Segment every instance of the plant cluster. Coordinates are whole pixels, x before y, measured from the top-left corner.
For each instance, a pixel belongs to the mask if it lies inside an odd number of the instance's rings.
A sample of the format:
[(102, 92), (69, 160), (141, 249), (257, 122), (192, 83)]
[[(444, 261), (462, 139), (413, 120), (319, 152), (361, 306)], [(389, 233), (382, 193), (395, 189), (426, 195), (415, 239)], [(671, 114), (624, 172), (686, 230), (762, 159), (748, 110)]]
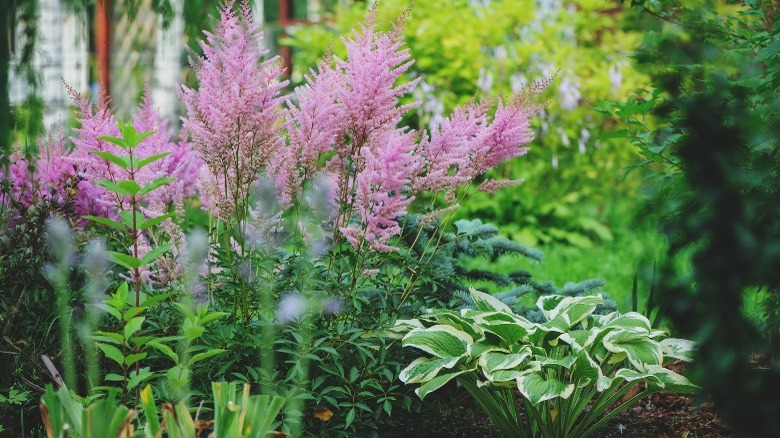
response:
[[(658, 391), (693, 392), (698, 388), (682, 376), (662, 366), (669, 359), (691, 360), (692, 342), (666, 337), (665, 332), (652, 329), (648, 320), (638, 313), (595, 315), (594, 311), (604, 301), (600, 296), (568, 297), (550, 295), (539, 298), (538, 305), (546, 320), (535, 324), (512, 312), (510, 308), (491, 295), (472, 290), (471, 296), (476, 308), (459, 311), (435, 310), (417, 319), (397, 321), (396, 329), (403, 334), (402, 346), (415, 348), (429, 355), (414, 360), (400, 373), (403, 382), (422, 384), (415, 392), (421, 399), (455, 379), (470, 394), (506, 437), (526, 436), (531, 437), (589, 437), (618, 414), (643, 398)], [(526, 422), (521, 421), (514, 397), (515, 388), (522, 396)], [(613, 409), (614, 404), (641, 382), (645, 388)]]

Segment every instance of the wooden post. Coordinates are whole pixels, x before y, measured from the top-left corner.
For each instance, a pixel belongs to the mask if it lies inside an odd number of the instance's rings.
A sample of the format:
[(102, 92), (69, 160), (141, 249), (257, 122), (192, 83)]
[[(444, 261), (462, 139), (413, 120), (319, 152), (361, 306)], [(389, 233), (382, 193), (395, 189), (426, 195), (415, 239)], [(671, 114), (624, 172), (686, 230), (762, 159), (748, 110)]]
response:
[(98, 67), (98, 71), (100, 76), (99, 80), (101, 85), (101, 100), (106, 101), (110, 98), (111, 89), (110, 86), (110, 61), (111, 39), (111, 0), (97, 0), (95, 6), (95, 14), (96, 18), (95, 29), (95, 44)]

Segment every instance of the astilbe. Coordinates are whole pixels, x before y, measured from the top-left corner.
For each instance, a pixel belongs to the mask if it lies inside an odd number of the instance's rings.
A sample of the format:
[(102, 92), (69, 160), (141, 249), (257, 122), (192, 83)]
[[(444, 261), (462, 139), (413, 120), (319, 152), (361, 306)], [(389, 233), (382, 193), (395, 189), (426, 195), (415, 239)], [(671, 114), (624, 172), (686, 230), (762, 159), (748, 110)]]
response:
[[(197, 175), (200, 164), (198, 156), (187, 143), (178, 143), (171, 141), (167, 123), (161, 119), (152, 101), (148, 88), (144, 99), (133, 118), (133, 124), (138, 132), (154, 131), (152, 135), (144, 139), (133, 151), (134, 156), (142, 158), (164, 153), (169, 155), (135, 172), (134, 178), (139, 185), (144, 186), (161, 177), (171, 176), (178, 179), (167, 187), (154, 190), (144, 197), (141, 210), (148, 218), (162, 214), (169, 204), (180, 207), (184, 199), (195, 194), (196, 184), (191, 175)], [(116, 118), (110, 110), (106, 102), (101, 103), (95, 111), (93, 103), (79, 95), (69, 86), (69, 91), (80, 112), (78, 120), (80, 124), (71, 140), (76, 147), (66, 160), (75, 165), (79, 174), (84, 179), (79, 183), (80, 196), (89, 195), (91, 202), (89, 214), (115, 216), (121, 211), (129, 208), (128, 201), (96, 184), (99, 180), (119, 181), (129, 177), (127, 170), (92, 153), (97, 150), (117, 155), (127, 155), (126, 151), (115, 144), (99, 139), (104, 136), (118, 136), (119, 132)]]
[[(62, 206), (72, 198), (72, 192), (76, 187), (78, 180), (76, 167), (62, 159), (68, 154), (67, 142), (61, 128), (47, 136), (38, 140), (38, 155), (27, 158), (18, 151), (12, 155), (9, 166), (10, 194), (14, 204), (21, 209), (26, 209), (34, 205), (49, 203)], [(7, 208), (13, 203), (9, 200), (3, 199)], [(22, 215), (23, 211), (16, 211), (14, 215)], [(30, 163), (29, 158), (34, 158)], [(76, 207), (79, 214), (77, 203)]]
[(207, 41), (199, 43), (204, 53), (202, 57), (191, 54), (190, 61), (199, 84), (196, 90), (182, 85), (179, 94), (187, 110), (187, 117), (182, 118), (185, 129), (189, 131), (192, 141), (201, 154), (212, 176), (206, 176), (204, 184), (217, 188), (220, 193), (216, 200), (220, 217), (227, 220), (236, 215), (246, 214), (248, 208), (247, 201), (252, 185), (260, 170), (269, 164), (271, 156), (284, 144), (280, 134), (282, 113), (280, 91), (287, 83), (278, 81), (282, 71), (276, 57), (263, 61), (268, 52), (263, 46), (263, 35), (253, 21), (248, 1), (242, 2), (242, 13), (236, 16), (231, 9), (235, 3), (231, 0), (221, 6), (220, 19), (213, 33), (205, 32)]

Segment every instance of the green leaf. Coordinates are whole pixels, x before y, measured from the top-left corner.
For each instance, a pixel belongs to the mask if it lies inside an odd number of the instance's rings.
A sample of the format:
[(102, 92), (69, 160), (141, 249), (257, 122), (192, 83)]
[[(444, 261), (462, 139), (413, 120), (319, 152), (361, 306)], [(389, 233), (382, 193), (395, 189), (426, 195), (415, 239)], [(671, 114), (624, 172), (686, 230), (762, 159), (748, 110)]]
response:
[(90, 153), (98, 156), (123, 168), (127, 170), (131, 168), (130, 165), (129, 157), (125, 156), (118, 156), (107, 152), (101, 151), (90, 151)]
[(466, 373), (473, 372), (473, 369), (465, 369), (445, 374), (441, 374), (426, 382), (414, 391), (418, 396), (422, 400), (429, 394), (435, 391), (443, 386), (453, 379), (462, 374)]
[(113, 220), (106, 218), (97, 216), (87, 215), (82, 216), (91, 221), (104, 225), (111, 227), (123, 232), (127, 232), (127, 228), (123, 224)]
[(163, 158), (171, 154), (171, 152), (166, 152), (162, 153), (150, 156), (142, 160), (140, 160), (136, 166), (136, 170), (139, 170), (146, 166)]
[(145, 319), (145, 317), (134, 317), (127, 322), (124, 328), (124, 335), (126, 339), (131, 338), (134, 334), (140, 330)]
[(120, 216), (124, 224), (128, 229), (133, 230), (133, 220), (135, 217), (136, 224), (136, 228), (138, 228), (138, 224), (142, 223), (144, 221), (144, 217), (142, 213), (138, 210), (132, 211), (127, 210), (120, 212)]
[(472, 287), (470, 290), (470, 295), (477, 309), (484, 311), (496, 311), (509, 313), (513, 313), (510, 307), (491, 295), (478, 291)]
[(98, 180), (93, 182), (98, 185), (107, 189), (108, 190), (121, 196), (129, 196), (130, 194), (123, 188), (119, 185), (109, 180)]
[(176, 178), (170, 177), (161, 177), (144, 186), (138, 193), (138, 196), (142, 197), (154, 190), (170, 182), (175, 181)]
[(117, 348), (111, 345), (106, 344), (102, 343), (95, 344), (103, 351), (106, 357), (116, 362), (120, 366), (124, 364), (124, 357), (121, 351)]
[(121, 334), (117, 333), (102, 331), (95, 331), (91, 337), (94, 341), (107, 342), (115, 344), (122, 344), (124, 340), (123, 336)]
[(660, 387), (666, 391), (685, 394), (696, 393), (700, 391), (700, 387), (692, 383), (686, 378), (670, 370), (658, 365), (648, 365), (648, 373), (650, 373), (660, 381)]
[(141, 189), (140, 185), (136, 182), (132, 180), (126, 180), (117, 181), (117, 185), (123, 189), (132, 196), (138, 194)]
[(210, 349), (208, 351), (196, 354), (191, 357), (188, 363), (192, 365), (202, 360), (227, 352), (227, 350), (221, 349)]
[(169, 242), (161, 245), (147, 253), (141, 260), (140, 263), (141, 266), (145, 266), (149, 264), (157, 258), (163, 254), (171, 249), (173, 245)]
[(143, 359), (147, 357), (147, 352), (144, 352), (140, 353), (130, 354), (125, 357), (125, 365), (130, 366)]
[(141, 402), (143, 407), (146, 420), (146, 424), (145, 431), (153, 437), (156, 437), (160, 428), (160, 424), (156, 405), (150, 385), (146, 385), (142, 390), (140, 394)]
[(132, 371), (129, 376), (130, 378), (128, 381), (127, 389), (130, 390), (134, 389), (137, 386), (147, 380), (154, 377), (155, 374), (151, 372), (149, 367), (141, 368), (139, 373)]
[(98, 140), (106, 141), (113, 144), (117, 145), (124, 149), (127, 149), (128, 147), (127, 143), (124, 138), (109, 136), (100, 136), (99, 135)]
[(442, 369), (450, 369), (456, 365), (460, 359), (458, 356), (450, 359), (439, 359), (419, 358), (415, 360), (402, 370), (399, 375), (399, 379), (406, 384), (417, 383), (423, 383), (433, 379)]
[(138, 315), (147, 309), (147, 307), (143, 306), (137, 306), (139, 307), (134, 307), (127, 310), (124, 314), (124, 318), (122, 318), (126, 321), (129, 320)]
[(142, 231), (150, 228), (157, 225), (170, 218), (173, 218), (175, 214), (174, 212), (171, 212), (141, 221), (138, 225), (138, 229)]
[(126, 268), (130, 270), (138, 268), (142, 265), (140, 260), (132, 256), (125, 254), (113, 251), (107, 251), (106, 255), (109, 260)]
[(689, 362), (693, 361), (693, 356), (695, 349), (695, 343), (692, 341), (674, 338), (669, 338), (661, 341), (660, 345), (665, 356), (684, 361)]
[(661, 365), (662, 361), (662, 350), (660, 344), (651, 340), (644, 334), (626, 330), (620, 330), (608, 333), (604, 338), (602, 342), (604, 347), (609, 351), (617, 354), (622, 353), (626, 354), (627, 358), (637, 370), (644, 371), (647, 365)]
[(156, 341), (151, 341), (147, 343), (147, 347), (148, 346), (156, 349), (165, 355), (178, 365), (179, 359), (178, 354), (174, 352), (172, 348), (160, 342)]
[(347, 413), (345, 420), (345, 428), (347, 428), (351, 425), (354, 420), (356, 415), (356, 411), (354, 407)]
[(488, 374), (498, 370), (506, 370), (516, 368), (525, 362), (531, 355), (531, 351), (527, 347), (520, 353), (509, 354), (498, 352), (487, 352), (479, 358), (479, 364), (485, 374)]
[(446, 325), (436, 325), (426, 329), (415, 329), (409, 332), (402, 340), (402, 345), (414, 347), (440, 358), (445, 358), (460, 357), (466, 355), (466, 345), (473, 343), (473, 339), (466, 333)]
[(531, 373), (517, 378), (517, 385), (518, 389), (523, 396), (530, 401), (532, 405), (536, 405), (544, 401), (556, 398), (560, 398), (567, 399), (574, 392), (574, 384), (566, 384), (554, 378), (545, 379), (541, 373)]

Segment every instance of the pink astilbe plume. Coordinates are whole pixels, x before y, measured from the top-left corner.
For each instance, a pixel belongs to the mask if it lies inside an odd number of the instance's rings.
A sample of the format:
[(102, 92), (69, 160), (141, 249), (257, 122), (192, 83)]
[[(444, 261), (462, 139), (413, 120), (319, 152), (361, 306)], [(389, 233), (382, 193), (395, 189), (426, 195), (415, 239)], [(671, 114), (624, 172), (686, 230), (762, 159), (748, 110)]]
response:
[(235, 210), (246, 214), (248, 196), (252, 185), (259, 172), (283, 143), (280, 133), (281, 102), (280, 91), (287, 83), (278, 81), (282, 71), (276, 57), (263, 61), (269, 51), (263, 47), (263, 35), (252, 18), (251, 10), (247, 1), (242, 1), (242, 14), (236, 15), (231, 9), (235, 2), (231, 0), (224, 3), (220, 10), (220, 20), (213, 34), (206, 31), (206, 42), (200, 41), (203, 57), (191, 55), (190, 61), (199, 83), (197, 90), (182, 85), (179, 94), (187, 110), (187, 118), (183, 117), (184, 126), (189, 132), (193, 143), (200, 152), (211, 172), (220, 182), (223, 192), (218, 200), (219, 215), (224, 219), (230, 218)]
[(66, 141), (61, 128), (56, 131), (56, 137), (53, 132), (48, 137), (39, 139), (38, 144), (39, 153), (37, 159), (32, 163), (28, 162), (18, 151), (11, 156), (9, 171), (11, 187), (10, 194), (19, 207), (26, 208), (36, 204), (45, 203), (52, 203), (63, 206), (71, 196), (67, 191), (75, 189), (78, 180), (76, 169), (72, 164), (62, 160), (68, 153)]
[(371, 138), (369, 145), (363, 147), (362, 151), (365, 167), (356, 177), (355, 211), (360, 215), (360, 224), (353, 223), (340, 229), (350, 243), (359, 249), (364, 239), (371, 249), (387, 252), (398, 249), (388, 244), (389, 240), (401, 232), (396, 218), (406, 213), (406, 209), (415, 198), (408, 193), (410, 178), (416, 171), (419, 165), (413, 155), (415, 131), (404, 133), (396, 129)]
[[(118, 155), (127, 155), (127, 150), (99, 138), (103, 136), (118, 136), (119, 132), (116, 119), (105, 103), (98, 106), (97, 111), (93, 111), (93, 104), (69, 88), (70, 93), (81, 112), (79, 119), (80, 125), (71, 139), (76, 147), (66, 161), (74, 164), (83, 180), (79, 185), (79, 204), (91, 214), (115, 218), (119, 211), (129, 208), (128, 201), (94, 183), (99, 180), (108, 180), (115, 182), (129, 178), (128, 171), (92, 153), (94, 151), (103, 151)], [(154, 134), (144, 139), (133, 151), (134, 156), (143, 158), (162, 153), (169, 153), (169, 155), (135, 172), (135, 181), (142, 186), (162, 177), (174, 176), (177, 180), (146, 195), (142, 201), (142, 212), (148, 217), (163, 214), (167, 204), (181, 205), (184, 198), (194, 195), (196, 186), (190, 172), (197, 172), (200, 165), (198, 158), (189, 145), (172, 142), (166, 121), (161, 121), (151, 99), (151, 94), (148, 89), (144, 99), (132, 122), (138, 132), (154, 131)]]
[(403, 84), (395, 86), (396, 82), (414, 62), (410, 57), (409, 48), (403, 48), (402, 30), (409, 11), (398, 19), (389, 33), (378, 32), (376, 28), (376, 5), (370, 11), (359, 32), (354, 31), (352, 38), (343, 38), (347, 51), (347, 59), (338, 61), (337, 67), (342, 70), (346, 86), (340, 89), (338, 97), (344, 109), (342, 116), (347, 122), (347, 126), (352, 145), (356, 152), (374, 131), (381, 130), (394, 129), (405, 113), (420, 103), (398, 106), (399, 98), (411, 90), (418, 82), (419, 78)]
[(269, 170), (275, 181), (276, 186), (281, 198), (279, 203), (286, 207), (292, 200), (300, 195), (304, 180), (310, 178), (316, 173), (320, 157), (333, 150), (338, 137), (346, 122), (342, 114), (342, 108), (336, 100), (338, 94), (343, 87), (343, 77), (326, 62), (330, 60), (326, 58), (317, 71), (312, 70), (306, 77), (306, 84), (295, 88), (294, 96), (297, 100), (297, 105), (288, 97), (285, 112), (285, 126), (287, 134), (287, 141), (273, 157), (269, 166)]

